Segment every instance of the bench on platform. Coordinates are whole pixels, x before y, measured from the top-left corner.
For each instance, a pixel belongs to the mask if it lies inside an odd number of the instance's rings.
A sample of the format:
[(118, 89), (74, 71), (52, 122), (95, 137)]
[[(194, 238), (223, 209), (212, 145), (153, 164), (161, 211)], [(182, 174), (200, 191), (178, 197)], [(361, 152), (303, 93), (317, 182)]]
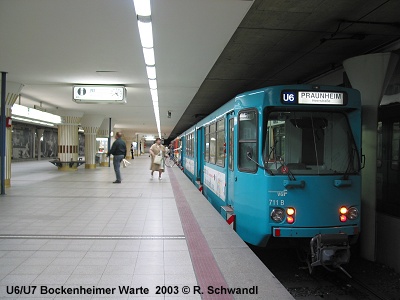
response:
[(56, 166), (60, 168), (61, 167), (66, 164), (71, 168), (76, 164), (77, 168), (78, 167), (83, 164), (85, 164), (85, 161), (80, 158), (79, 157), (78, 161), (72, 161), (74, 160), (68, 161), (60, 161), (60, 159), (56, 159), (49, 161), (51, 163)]

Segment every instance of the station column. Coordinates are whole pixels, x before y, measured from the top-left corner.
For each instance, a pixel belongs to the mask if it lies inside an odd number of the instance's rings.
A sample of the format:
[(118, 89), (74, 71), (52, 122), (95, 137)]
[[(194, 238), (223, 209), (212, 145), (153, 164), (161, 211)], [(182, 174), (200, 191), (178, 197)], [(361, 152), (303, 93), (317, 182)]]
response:
[(134, 137), (132, 136), (128, 136), (130, 135), (124, 136), (123, 134), (123, 138), (126, 144), (127, 149), (127, 153), (126, 154), (127, 158), (133, 158), (131, 154), (131, 148), (133, 141), (134, 143)]
[[(101, 125), (97, 133), (97, 137), (102, 138), (108, 138), (109, 136), (109, 118), (105, 118), (101, 124)], [(107, 155), (108, 149), (104, 149), (104, 153), (101, 155), (100, 162), (100, 166), (103, 167), (108, 167), (108, 160)], [(116, 122), (112, 121), (111, 126), (111, 128), (113, 128)]]
[(41, 146), (42, 142), (41, 144), (41, 139), (43, 135), (44, 131), (44, 129), (37, 129), (37, 134), (36, 136), (38, 148), (37, 146), (37, 159), (40, 160), (41, 160), (42, 152)]
[(376, 182), (377, 140), (378, 107), (387, 86), (396, 66), (398, 59), (397, 55), (390, 53), (378, 53), (354, 57), (343, 62), (343, 65), (353, 88), (357, 89), (361, 92), (362, 106), (362, 154), (365, 155), (365, 167), (362, 171), (362, 196), (361, 219), (361, 234), (360, 238), (361, 250), (361, 255), (368, 260), (375, 261), (376, 252)]
[[(6, 171), (5, 178), (5, 187), (11, 187), (11, 171), (12, 149), (12, 127), (6, 127), (6, 138), (5, 171)], [(22, 84), (11, 82), (7, 82), (6, 97), (6, 118), (11, 117), (12, 115), (12, 107), (15, 103), (20, 93), (23, 86)]]
[[(78, 137), (78, 126), (82, 117), (82, 113), (76, 112), (63, 112), (59, 115), (61, 115), (62, 122), (58, 126), (58, 156), (59, 160), (63, 162), (74, 161), (78, 161), (79, 142)], [(76, 163), (70, 168), (68, 164), (63, 164), (62, 167), (57, 168), (62, 171), (73, 171), (77, 169)]]
[(96, 169), (96, 160), (95, 162), (97, 150), (96, 141), (97, 133), (101, 124), (105, 117), (101, 115), (86, 115), (86, 114), (82, 117), (81, 124), (84, 130), (85, 140), (85, 162), (86, 160), (85, 167), (87, 169)]

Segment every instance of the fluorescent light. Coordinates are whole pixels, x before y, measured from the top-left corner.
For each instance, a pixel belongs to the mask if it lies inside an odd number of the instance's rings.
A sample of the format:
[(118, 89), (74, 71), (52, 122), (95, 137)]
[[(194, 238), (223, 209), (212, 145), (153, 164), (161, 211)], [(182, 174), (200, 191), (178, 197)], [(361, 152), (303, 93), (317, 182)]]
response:
[(143, 52), (146, 66), (147, 65), (151, 65), (149, 66), (155, 65), (155, 61), (154, 50), (153, 48), (143, 48)]
[(150, 0), (133, 0), (137, 17), (140, 37), (141, 42), (143, 49), (144, 58), (146, 66), (147, 75), (149, 80), (149, 85), (150, 89), (157, 128), (158, 134), (161, 138), (160, 119), (158, 96), (156, 74), (155, 61), (153, 36), (151, 18), (151, 7)]
[(142, 47), (149, 48), (153, 48), (153, 42), (152, 23), (150, 22), (144, 22), (138, 21), (138, 25), (141, 43), (142, 45)]
[(15, 116), (13, 116), (12, 119), (15, 120), (27, 123), (34, 124), (38, 124), (47, 126), (52, 127), (56, 126), (55, 125), (55, 124), (44, 122), (36, 120), (29, 119), (21, 117)]
[(150, 135), (148, 136), (147, 137), (146, 135), (145, 140), (150, 141), (154, 141), (155, 139), (155, 137)]
[(149, 83), (150, 89), (157, 89), (157, 80), (155, 79), (149, 79)]
[(146, 66), (147, 75), (149, 79), (156, 79), (156, 70), (155, 66)]
[(47, 123), (57, 124), (61, 123), (61, 118), (60, 116), (45, 112), (31, 108), (17, 104), (12, 105), (12, 115), (14, 116), (18, 116), (18, 117), (31, 119), (31, 123), (32, 122), (36, 121), (37, 122), (41, 121)]
[(153, 103), (155, 101), (159, 102), (158, 101), (158, 94), (157, 89), (150, 89), (150, 91)]
[(151, 14), (151, 9), (150, 0), (133, 0), (135, 9), (137, 15), (144, 16), (150, 16)]

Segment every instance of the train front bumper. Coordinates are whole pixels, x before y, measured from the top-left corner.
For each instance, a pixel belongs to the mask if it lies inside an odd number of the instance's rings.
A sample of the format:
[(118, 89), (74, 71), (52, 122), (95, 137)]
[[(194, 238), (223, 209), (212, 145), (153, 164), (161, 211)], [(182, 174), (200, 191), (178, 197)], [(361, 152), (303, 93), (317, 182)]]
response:
[(286, 238), (284, 237), (297, 238), (311, 238), (319, 234), (345, 234), (349, 236), (356, 235), (359, 233), (359, 227), (356, 225), (350, 225), (348, 226), (328, 227), (324, 228), (318, 227), (305, 228), (287, 227), (273, 227), (272, 231), (272, 235), (275, 237)]

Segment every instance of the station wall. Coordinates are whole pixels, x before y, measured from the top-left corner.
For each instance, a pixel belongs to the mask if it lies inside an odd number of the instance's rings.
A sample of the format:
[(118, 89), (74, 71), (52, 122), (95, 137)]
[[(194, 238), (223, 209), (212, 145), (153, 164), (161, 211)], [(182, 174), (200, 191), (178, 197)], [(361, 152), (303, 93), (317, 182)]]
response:
[[(13, 122), (12, 137), (12, 161), (21, 160), (31, 160), (36, 158), (39, 156), (38, 151), (38, 142), (41, 142), (41, 152), (40, 154), (41, 158), (56, 158), (58, 154), (58, 132), (57, 128), (45, 128), (29, 124)], [(79, 156), (84, 156), (85, 142), (85, 138), (83, 133), (79, 133), (78, 137), (79, 139)], [(43, 136), (38, 140), (38, 129), (44, 129)]]

